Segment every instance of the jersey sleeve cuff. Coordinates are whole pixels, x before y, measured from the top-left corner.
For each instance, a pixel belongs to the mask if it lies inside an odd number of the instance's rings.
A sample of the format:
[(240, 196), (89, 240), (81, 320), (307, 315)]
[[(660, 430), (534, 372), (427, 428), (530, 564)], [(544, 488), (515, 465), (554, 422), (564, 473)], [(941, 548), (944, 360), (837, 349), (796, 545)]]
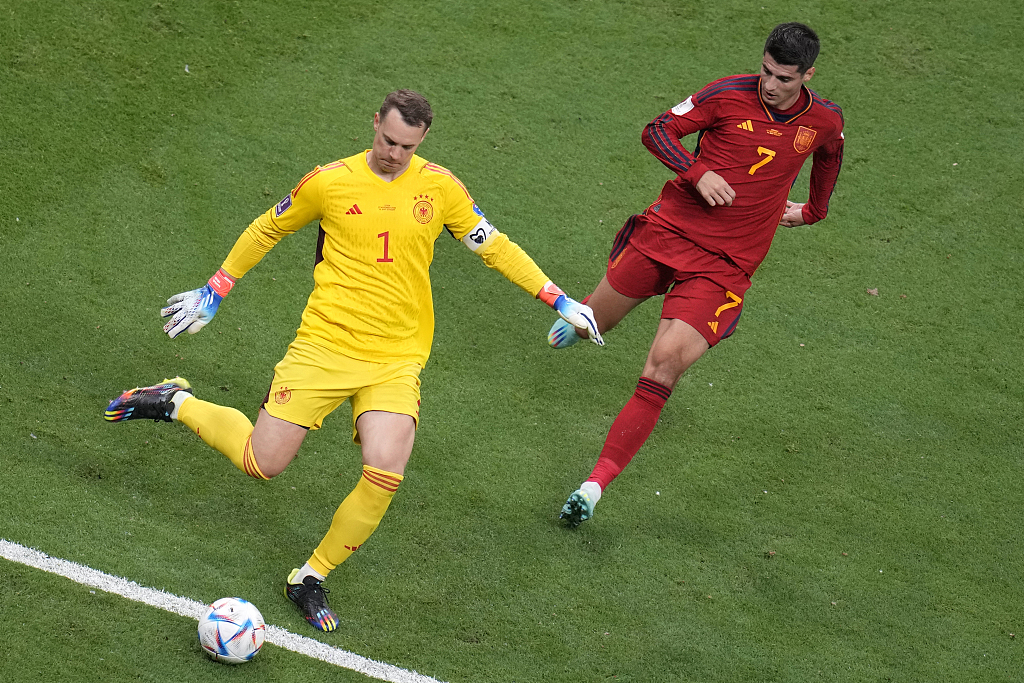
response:
[(565, 295), (563, 291), (549, 279), (536, 295), (536, 297), (551, 307), (555, 309), (557, 300), (560, 296), (564, 297)]
[(222, 297), (227, 296), (237, 279), (231, 275), (221, 267), (207, 282), (215, 292)]
[(801, 210), (802, 217), (806, 225), (810, 225), (817, 222), (820, 219), (812, 212), (810, 202), (805, 203)]
[(708, 166), (697, 159), (691, 166), (689, 170), (682, 174), (680, 177), (694, 187), (704, 174), (710, 170)]

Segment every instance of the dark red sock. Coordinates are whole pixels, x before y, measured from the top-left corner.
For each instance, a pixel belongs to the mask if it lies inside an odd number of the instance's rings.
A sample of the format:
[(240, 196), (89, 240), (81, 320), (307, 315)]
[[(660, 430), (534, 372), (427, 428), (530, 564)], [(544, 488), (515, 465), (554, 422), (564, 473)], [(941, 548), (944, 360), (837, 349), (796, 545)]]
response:
[(671, 394), (671, 389), (645, 377), (641, 377), (634, 393), (614, 421), (596, 465), (587, 481), (597, 482), (603, 490), (628, 464), (650, 435), (668, 398)]

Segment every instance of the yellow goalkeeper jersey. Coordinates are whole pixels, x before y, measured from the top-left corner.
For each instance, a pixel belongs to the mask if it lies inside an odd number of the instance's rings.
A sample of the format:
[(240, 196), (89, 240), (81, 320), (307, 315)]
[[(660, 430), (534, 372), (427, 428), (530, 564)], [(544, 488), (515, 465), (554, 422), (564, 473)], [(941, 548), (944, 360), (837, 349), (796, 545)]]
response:
[(282, 201), (257, 218), (242, 235), (221, 267), (233, 277), (242, 277), (282, 237), (317, 219), (320, 227), (314, 270), (315, 286), (304, 311), (297, 337), (332, 348), (350, 357), (377, 362), (414, 361), (424, 365), (430, 352), (434, 323), (429, 272), (435, 241), (444, 228), (481, 255), (489, 266), (497, 269), (534, 296), (548, 279), (524, 252), (488, 224), (461, 182), (450, 171), (414, 155), (405, 173), (388, 183), (371, 171), (364, 152), (314, 169)]

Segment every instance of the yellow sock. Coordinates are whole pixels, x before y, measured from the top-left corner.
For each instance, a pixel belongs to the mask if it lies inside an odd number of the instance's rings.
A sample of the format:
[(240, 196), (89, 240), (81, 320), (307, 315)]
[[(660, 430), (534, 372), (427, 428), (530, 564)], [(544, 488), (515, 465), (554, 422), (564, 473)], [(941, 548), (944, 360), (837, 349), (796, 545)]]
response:
[(186, 400), (179, 406), (177, 419), (188, 427), (208, 444), (226, 456), (236, 467), (254, 478), (267, 479), (257, 466), (251, 445), (252, 424), (244, 414), (235, 409), (214, 404), (193, 397)]
[(309, 565), (318, 573), (325, 576), (338, 565), (342, 563), (369, 538), (381, 521), (403, 477), (404, 476), (364, 465), (360, 481), (335, 512), (330, 529), (310, 558)]

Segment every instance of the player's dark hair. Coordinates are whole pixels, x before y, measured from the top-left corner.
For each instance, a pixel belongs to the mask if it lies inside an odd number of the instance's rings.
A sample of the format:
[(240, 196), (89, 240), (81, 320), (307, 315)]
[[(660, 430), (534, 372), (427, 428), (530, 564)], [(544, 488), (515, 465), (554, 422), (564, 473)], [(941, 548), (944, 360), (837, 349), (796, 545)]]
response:
[(389, 93), (384, 100), (379, 111), (380, 120), (383, 120), (392, 109), (397, 109), (405, 123), (411, 126), (429, 128), (431, 124), (433, 116), (432, 110), (427, 100), (417, 92), (406, 89), (402, 89)]
[(779, 65), (796, 66), (801, 74), (805, 73), (814, 63), (820, 49), (820, 44), (817, 34), (807, 25), (797, 22), (778, 24), (771, 32), (766, 41), (764, 49)]

